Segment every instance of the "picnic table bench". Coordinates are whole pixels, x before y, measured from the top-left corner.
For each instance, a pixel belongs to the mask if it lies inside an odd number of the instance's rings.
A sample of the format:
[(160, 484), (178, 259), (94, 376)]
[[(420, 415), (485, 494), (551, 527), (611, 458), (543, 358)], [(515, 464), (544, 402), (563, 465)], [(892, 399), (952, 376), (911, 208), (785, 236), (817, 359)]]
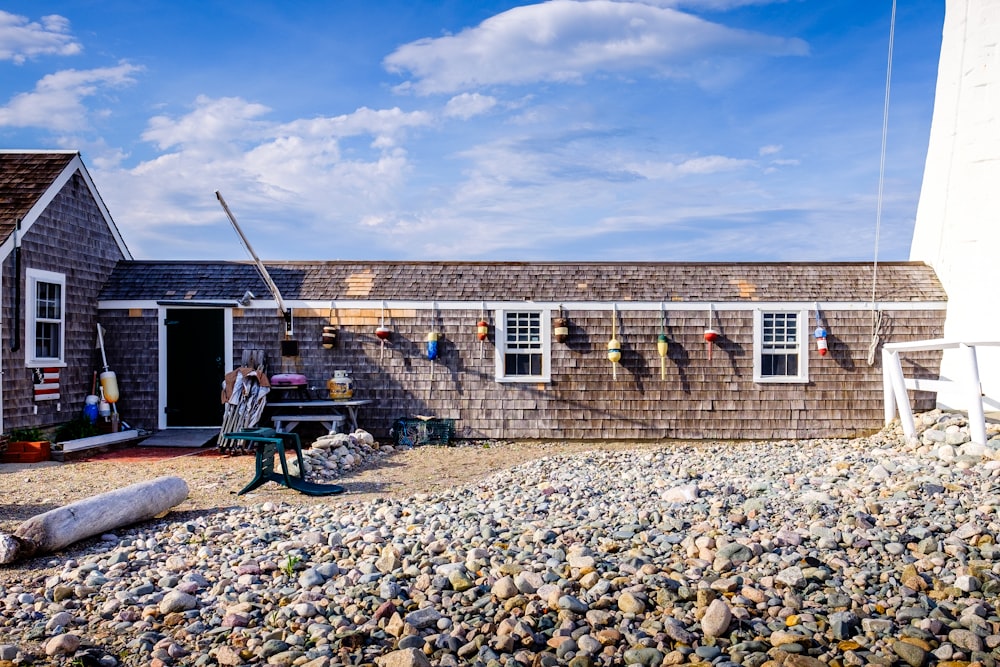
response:
[(346, 424), (352, 432), (358, 429), (357, 414), (357, 408), (372, 403), (367, 399), (350, 399), (346, 400), (281, 401), (268, 404), (275, 409), (275, 414), (271, 418), (275, 425), (275, 429), (280, 432), (291, 432), (300, 422), (317, 422), (323, 424), (331, 435), (337, 432)]

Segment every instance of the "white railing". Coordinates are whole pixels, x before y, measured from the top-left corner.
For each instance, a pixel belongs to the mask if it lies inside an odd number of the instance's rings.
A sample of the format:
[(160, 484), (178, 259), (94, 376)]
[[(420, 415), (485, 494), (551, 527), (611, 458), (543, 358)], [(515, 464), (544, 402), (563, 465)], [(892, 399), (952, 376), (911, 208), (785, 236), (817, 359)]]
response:
[[(970, 435), (973, 442), (986, 444), (986, 433), (982, 386), (980, 380), (976, 351), (976, 346), (1000, 346), (1000, 342), (993, 341), (983, 342), (954, 341), (943, 339), (926, 340), (884, 344), (882, 349), (883, 387), (885, 423), (889, 424), (895, 419), (897, 407), (904, 433), (908, 437), (915, 436), (915, 424), (907, 393), (907, 389), (937, 392), (952, 388), (959, 388), (967, 398)], [(941, 350), (958, 349), (964, 352), (967, 364), (967, 376), (960, 380), (904, 378), (899, 354), (903, 352)]]

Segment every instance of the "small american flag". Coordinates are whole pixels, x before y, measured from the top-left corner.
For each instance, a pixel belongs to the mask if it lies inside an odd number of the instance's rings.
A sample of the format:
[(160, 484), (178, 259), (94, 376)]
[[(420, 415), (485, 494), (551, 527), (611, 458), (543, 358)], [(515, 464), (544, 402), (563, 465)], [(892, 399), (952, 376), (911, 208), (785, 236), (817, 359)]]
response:
[(40, 401), (56, 400), (60, 399), (59, 372), (59, 368), (37, 368), (33, 370), (34, 378), (34, 401)]

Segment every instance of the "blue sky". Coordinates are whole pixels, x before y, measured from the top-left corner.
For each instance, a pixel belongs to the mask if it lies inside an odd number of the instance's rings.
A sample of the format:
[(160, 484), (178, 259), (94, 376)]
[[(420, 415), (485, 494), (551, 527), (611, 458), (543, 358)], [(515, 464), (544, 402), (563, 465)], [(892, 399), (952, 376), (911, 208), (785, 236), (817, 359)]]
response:
[[(152, 259), (246, 259), (246, 254), (213, 193), (220, 190), (262, 259), (761, 261), (873, 260), (891, 0), (693, 0), (504, 2), (447, 0), (227, 1), (13, 0), (0, 8), (0, 147), (78, 149), (135, 257)], [(911, 0), (897, 9), (879, 260), (907, 259), (928, 141), (944, 9), (942, 0)]]

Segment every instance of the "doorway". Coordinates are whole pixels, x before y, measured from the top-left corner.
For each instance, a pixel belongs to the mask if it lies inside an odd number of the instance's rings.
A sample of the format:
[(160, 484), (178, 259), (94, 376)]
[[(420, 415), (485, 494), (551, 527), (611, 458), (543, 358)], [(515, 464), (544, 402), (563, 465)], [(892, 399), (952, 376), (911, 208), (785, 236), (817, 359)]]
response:
[(225, 374), (225, 310), (216, 308), (174, 308), (166, 310), (165, 320), (166, 338), (166, 400), (165, 411), (167, 427), (217, 427), (221, 425), (223, 410), (220, 399), (221, 389)]

